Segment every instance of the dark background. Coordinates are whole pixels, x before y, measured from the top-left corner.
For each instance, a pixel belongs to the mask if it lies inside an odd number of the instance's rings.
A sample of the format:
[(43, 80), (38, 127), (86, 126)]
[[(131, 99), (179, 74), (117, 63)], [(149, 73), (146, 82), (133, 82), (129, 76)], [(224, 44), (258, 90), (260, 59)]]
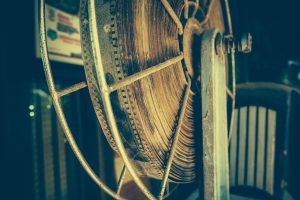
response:
[[(41, 60), (35, 57), (35, 25), (34, 20), (35, 16), (34, 1), (20, 1), (3, 1), (0, 5), (1, 22), (0, 27), (0, 45), (1, 50), (0, 57), (0, 164), (0, 199), (34, 199), (33, 161), (32, 154), (32, 120), (28, 114), (28, 107), (32, 102), (32, 87), (45, 87), (45, 79), (43, 73)], [(285, 1), (273, 0), (231, 0), (234, 30), (237, 34), (247, 31), (251, 32), (253, 36), (253, 50), (251, 54), (238, 56), (237, 64), (237, 74), (239, 83), (251, 81), (264, 81), (281, 82), (300, 87), (300, 80), (296, 78), (300, 72), (300, 67), (296, 65), (288, 66), (288, 60), (300, 61), (300, 4), (298, 0), (289, 0)], [(58, 63), (53, 63), (58, 79), (63, 79), (67, 82), (82, 80), (82, 71), (81, 67)], [(100, 196), (98, 188), (94, 184), (90, 184), (88, 188), (74, 190), (74, 199), (84, 199), (90, 197)], [(89, 148), (95, 140), (91, 138), (82, 142), (87, 152), (93, 152), (97, 150)], [(74, 170), (78, 170), (81, 177), (79, 182), (90, 181), (78, 167), (78, 163), (74, 161)], [(91, 124), (88, 128), (97, 126), (92, 120), (85, 118), (86, 122)], [(92, 109), (84, 109), (86, 116), (94, 114)], [(97, 167), (96, 158), (94, 158), (94, 166)], [(72, 73), (68, 72), (72, 67)], [(79, 101), (87, 101), (83, 99)]]
[[(248, 32), (252, 33), (253, 39), (253, 50), (251, 54), (247, 55), (239, 55), (238, 64), (238, 82), (257, 81), (266, 81), (281, 82), (284, 74), (287, 70), (295, 70), (296, 66), (288, 67), (288, 61), (293, 60), (299, 62), (300, 56), (300, 38), (299, 40), (300, 30), (299, 26), (300, 14), (299, 10), (300, 6), (300, 2), (296, 0), (278, 1), (280, 0), (266, 0), (262, 1), (258, 0), (234, 0), (232, 4), (232, 15), (235, 33), (239, 34), (244, 32)], [(296, 79), (294, 83), (299, 85), (299, 78), (297, 82)]]

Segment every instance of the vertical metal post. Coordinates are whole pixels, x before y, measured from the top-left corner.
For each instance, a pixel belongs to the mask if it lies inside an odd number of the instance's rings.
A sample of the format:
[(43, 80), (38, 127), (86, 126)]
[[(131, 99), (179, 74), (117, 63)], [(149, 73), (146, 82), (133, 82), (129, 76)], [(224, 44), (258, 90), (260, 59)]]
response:
[(203, 177), (204, 185), (203, 183), (204, 199), (219, 199), (224, 200), (229, 199), (228, 151), (228, 140), (227, 119), (226, 110), (227, 106), (226, 99), (226, 80), (225, 57), (224, 53), (217, 55), (215, 45), (215, 40), (223, 36), (215, 29), (211, 30), (205, 31), (202, 37), (201, 52), (201, 79), (202, 111), (203, 141)]

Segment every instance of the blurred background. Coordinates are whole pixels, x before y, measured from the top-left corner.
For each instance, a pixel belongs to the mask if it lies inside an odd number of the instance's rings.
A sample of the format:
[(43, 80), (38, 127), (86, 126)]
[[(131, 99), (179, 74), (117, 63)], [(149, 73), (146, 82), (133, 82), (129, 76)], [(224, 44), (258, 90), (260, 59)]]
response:
[[(300, 4), (298, 0), (281, 1), (277, 0), (230, 0), (234, 33), (250, 32), (253, 37), (252, 54), (237, 55), (237, 80), (238, 84), (236, 134), (233, 138), (236, 146), (231, 146), (230, 166), (232, 191), (242, 195), (259, 194), (258, 190), (269, 194), (260, 199), (282, 199), (286, 198), (299, 199), (300, 161), (298, 142), (300, 133), (300, 99)], [(1, 42), (0, 79), (0, 199), (48, 199), (78, 200), (101, 199), (109, 199), (90, 179), (80, 166), (65, 139), (55, 114), (46, 84), (39, 52), (37, 25), (37, 0), (24, 1), (2, 1), (0, 8), (1, 12), (0, 37)], [(63, 104), (79, 145), (92, 166), (111, 187), (115, 188), (116, 176), (120, 173), (119, 160), (110, 149), (96, 120), (87, 89), (63, 98)], [(59, 38), (68, 45), (64, 52), (52, 48), (53, 71), (58, 83), (57, 87), (63, 87), (85, 80), (80, 57), (80, 41), (78, 42), (78, 28), (75, 24), (79, 6), (79, 0), (48, 0), (49, 9), (61, 16), (61, 22), (59, 30), (72, 35), (68, 38)], [(259, 173), (259, 164), (253, 165), (254, 171), (250, 176), (257, 177), (265, 177), (260, 186), (258, 178), (249, 183), (250, 177), (240, 179), (241, 174), (249, 174), (248, 162), (251, 156), (248, 150), (252, 144), (247, 140), (243, 143), (239, 142), (242, 137), (241, 126), (250, 131), (251, 121), (251, 106), (268, 110), (266, 120), (275, 119), (263, 128), (268, 133), (274, 128), (274, 142), (269, 145), (270, 140), (264, 139), (261, 149), (265, 156), (260, 159), (259, 139), (253, 140), (253, 144), (256, 149), (254, 159), (256, 163), (265, 163)], [(54, 31), (47, 34), (54, 38), (58, 37)], [(257, 114), (255, 121), (259, 124), (260, 114)], [(243, 117), (243, 107), (247, 107)], [(267, 173), (272, 167), (271, 176)], [(245, 165), (238, 164), (247, 160)], [(179, 200), (180, 190), (176, 196)], [(246, 124), (240, 124), (244, 119)], [(244, 153), (239, 153), (244, 148)], [(270, 165), (269, 158), (273, 161)], [(247, 189), (249, 185), (252, 190)]]

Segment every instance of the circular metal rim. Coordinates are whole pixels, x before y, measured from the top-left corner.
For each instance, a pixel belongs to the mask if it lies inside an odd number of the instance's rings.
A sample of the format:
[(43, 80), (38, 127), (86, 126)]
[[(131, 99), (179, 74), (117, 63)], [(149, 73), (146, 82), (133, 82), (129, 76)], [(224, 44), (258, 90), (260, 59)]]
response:
[(96, 174), (85, 159), (76, 142), (66, 120), (61, 103), (59, 94), (55, 87), (54, 79), (52, 73), (48, 52), (48, 48), (46, 35), (45, 12), (45, 4), (44, 0), (40, 0), (40, 21), (39, 25), (40, 33), (40, 41), (41, 53), (44, 69), (45, 74), (49, 90), (53, 100), (53, 104), (55, 109), (62, 128), (65, 135), (70, 145), (70, 146), (78, 160), (84, 169), (94, 182), (108, 194), (116, 199), (125, 199), (110, 189)]
[(90, 24), (90, 30), (92, 46), (94, 61), (96, 68), (99, 82), (99, 86), (100, 92), (103, 102), (104, 111), (107, 118), (108, 126), (109, 126), (120, 154), (126, 167), (137, 185), (146, 196), (150, 199), (155, 199), (155, 198), (146, 187), (138, 176), (128, 156), (124, 146), (117, 126), (110, 99), (110, 92), (109, 87), (106, 81), (105, 72), (103, 71), (101, 54), (98, 35), (97, 18), (95, 8), (95, 4), (96, 6), (95, 0), (89, 0), (88, 5)]
[[(53, 100), (53, 104), (57, 114), (60, 123), (67, 140), (69, 143), (72, 150), (80, 163), (84, 169), (94, 182), (101, 188), (109, 195), (116, 199), (126, 199), (122, 197), (117, 193), (111, 190), (96, 174), (85, 159), (77, 144), (69, 127), (61, 104), (60, 98), (63, 96), (83, 88), (87, 86), (85, 82), (74, 85), (75, 87), (70, 88), (65, 90), (61, 92), (57, 91), (55, 87), (55, 82), (52, 73), (51, 66), (48, 53), (48, 48), (46, 35), (45, 12), (45, 4), (44, 0), (40, 0), (40, 19), (39, 23), (40, 37), (40, 45), (43, 64), (47, 83), (51, 96)], [(148, 192), (150, 199), (156, 199), (150, 192), (146, 187), (146, 189)], [(107, 90), (103, 90), (107, 98), (109, 98), (109, 93)], [(162, 196), (161, 199), (165, 198), (167, 196)], [(128, 169), (128, 165), (126, 168)]]
[[(60, 98), (61, 97), (58, 91), (56, 90), (54, 80), (52, 74), (47, 48), (46, 28), (45, 21), (45, 4), (44, 0), (40, 0), (40, 43), (45, 75), (50, 93), (53, 99), (53, 103), (56, 111), (64, 133), (75, 155), (87, 173), (99, 187), (103, 189), (106, 193), (113, 197), (117, 199), (124, 199), (118, 194), (111, 190), (96, 174), (85, 159), (78, 146), (67, 123), (61, 103)], [(99, 79), (101, 83), (100, 91), (103, 98), (106, 110), (105, 111), (108, 117), (109, 125), (111, 128), (113, 136), (116, 140), (117, 146), (124, 161), (126, 167), (129, 171), (133, 178), (135, 182), (138, 186), (149, 199), (156, 199), (151, 193), (145, 186), (137, 175), (133, 167), (127, 154), (123, 144), (116, 125), (116, 121), (113, 114), (110, 99), (110, 94), (108, 86), (105, 79), (104, 73), (101, 74), (104, 76), (100, 76)], [(93, 38), (93, 41), (100, 41), (98, 40), (94, 40), (98, 37), (96, 25), (96, 14), (94, 9), (95, 0), (89, 0), (89, 5), (91, 24), (91, 38)], [(96, 55), (100, 55), (100, 48), (98, 43), (94, 43), (93, 48), (94, 59), (96, 64), (101, 65), (101, 57)], [(232, 34), (231, 20), (229, 11), (228, 0), (224, 0), (226, 8), (229, 31)], [(236, 65), (232, 64), (232, 68), (233, 95), (235, 97), (235, 66)], [(232, 98), (233, 104), (232, 108), (234, 112), (235, 99), (236, 98)], [(234, 59), (231, 59), (232, 63), (234, 63)], [(162, 0), (163, 3), (167, 1)], [(207, 18), (204, 20), (207, 21)], [(231, 134), (231, 127), (230, 132)], [(233, 113), (232, 116), (233, 119)]]

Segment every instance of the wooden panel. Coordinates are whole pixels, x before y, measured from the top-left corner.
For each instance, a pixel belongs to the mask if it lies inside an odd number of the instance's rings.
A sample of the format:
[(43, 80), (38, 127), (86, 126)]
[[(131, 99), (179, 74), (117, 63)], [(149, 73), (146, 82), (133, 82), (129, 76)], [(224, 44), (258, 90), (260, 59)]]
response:
[(248, 124), (249, 122), (248, 129), (248, 161), (247, 180), (247, 185), (252, 186), (254, 186), (254, 177), (255, 159), (255, 146), (256, 128), (256, 116), (257, 108), (254, 106), (250, 106), (249, 109), (249, 119)]
[(266, 108), (262, 107), (259, 107), (258, 113), (259, 111), (258, 126), (258, 142), (257, 157), (256, 170), (257, 168), (256, 179), (256, 184), (257, 188), (262, 189), (263, 189), (264, 170), (264, 155), (265, 139), (266, 121)]
[(267, 182), (266, 187), (266, 191), (272, 194), (274, 193), (273, 189), (274, 181), (274, 175), (275, 151), (275, 143), (276, 123), (276, 112), (271, 110), (269, 110), (268, 115), (268, 138), (267, 157), (267, 161), (266, 180)]
[(233, 131), (229, 150), (230, 154), (230, 186), (241, 185), (246, 185), (255, 187), (264, 190), (270, 194), (274, 194), (274, 175), (275, 153), (276, 122), (276, 112), (272, 110), (268, 110), (263, 107), (249, 106), (251, 107), (242, 107), (235, 110), (235, 117), (233, 127)]
[(236, 184), (235, 181), (236, 164), (236, 160), (237, 152), (236, 154), (237, 137), (237, 121), (238, 111), (236, 108), (235, 111), (234, 116), (235, 116), (232, 129), (232, 133), (230, 145), (230, 185), (232, 186)]
[(244, 185), (245, 169), (245, 162), (246, 144), (246, 138), (247, 120), (247, 107), (244, 107), (240, 108), (240, 116), (239, 120), (240, 125), (239, 130), (239, 146), (238, 159), (239, 164), (238, 165), (238, 185)]

